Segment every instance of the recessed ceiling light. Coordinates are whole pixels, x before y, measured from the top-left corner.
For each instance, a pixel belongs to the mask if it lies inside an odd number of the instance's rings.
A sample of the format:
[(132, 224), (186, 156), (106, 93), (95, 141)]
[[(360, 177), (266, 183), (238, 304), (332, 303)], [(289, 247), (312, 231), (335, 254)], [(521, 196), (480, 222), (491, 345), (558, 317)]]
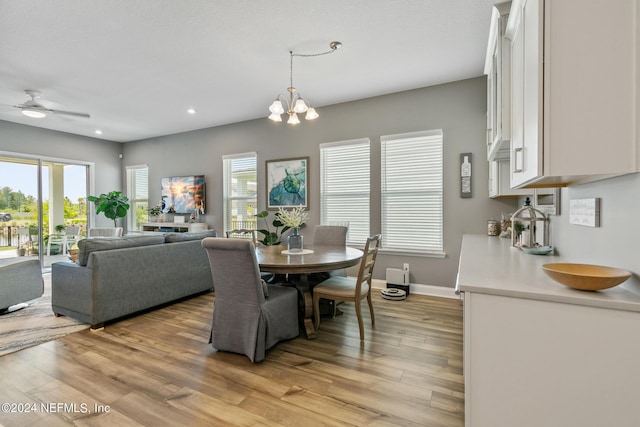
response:
[(98, 129), (96, 131), (95, 129), (95, 134), (100, 135), (102, 134), (102, 131)]
[(195, 114), (196, 112), (196, 110), (192, 108), (191, 108), (186, 111), (190, 114)]

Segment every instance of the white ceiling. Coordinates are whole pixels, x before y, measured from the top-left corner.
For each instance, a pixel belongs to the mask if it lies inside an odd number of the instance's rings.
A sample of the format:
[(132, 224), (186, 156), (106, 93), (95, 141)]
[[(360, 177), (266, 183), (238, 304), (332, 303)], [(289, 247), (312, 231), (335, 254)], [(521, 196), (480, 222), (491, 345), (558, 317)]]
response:
[[(332, 55), (294, 59), (294, 87), (316, 107), (475, 77), (482, 75), (492, 8), (499, 0), (183, 0), (0, 0), (0, 120), (121, 142), (131, 141), (265, 117), (270, 103), (289, 86), (289, 51), (308, 53), (327, 51), (330, 41), (339, 40), (344, 46)], [(28, 100), (23, 90), (34, 89), (42, 92), (42, 104), (49, 108), (91, 113), (90, 119), (52, 115), (42, 119), (25, 118), (14, 106)], [(188, 115), (187, 108), (195, 108), (198, 114)], [(103, 131), (101, 137), (95, 134), (96, 128)]]

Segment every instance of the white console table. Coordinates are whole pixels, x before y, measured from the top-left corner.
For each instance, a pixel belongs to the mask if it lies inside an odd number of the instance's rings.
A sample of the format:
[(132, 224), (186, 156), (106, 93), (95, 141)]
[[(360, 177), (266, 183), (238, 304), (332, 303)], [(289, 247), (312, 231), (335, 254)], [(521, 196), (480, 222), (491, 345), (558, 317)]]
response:
[(208, 225), (205, 223), (184, 223), (162, 222), (146, 222), (142, 224), (142, 232), (165, 232), (169, 231), (176, 232), (192, 232), (203, 231), (208, 229)]

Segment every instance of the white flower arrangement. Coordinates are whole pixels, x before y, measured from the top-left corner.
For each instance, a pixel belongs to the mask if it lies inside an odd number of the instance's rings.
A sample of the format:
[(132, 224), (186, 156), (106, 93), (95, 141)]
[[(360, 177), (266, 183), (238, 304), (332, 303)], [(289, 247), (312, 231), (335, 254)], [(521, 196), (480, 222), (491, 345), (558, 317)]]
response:
[(291, 210), (286, 210), (280, 207), (278, 212), (275, 215), (278, 220), (286, 227), (293, 228), (299, 228), (304, 225), (308, 218), (308, 214), (305, 210), (304, 207), (300, 206)]

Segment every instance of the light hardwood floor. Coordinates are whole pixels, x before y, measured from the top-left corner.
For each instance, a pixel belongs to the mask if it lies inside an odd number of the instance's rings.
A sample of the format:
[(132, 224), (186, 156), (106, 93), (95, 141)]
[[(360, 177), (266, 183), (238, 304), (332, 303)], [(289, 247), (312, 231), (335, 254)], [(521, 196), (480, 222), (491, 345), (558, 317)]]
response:
[[(344, 314), (333, 319), (322, 319), (316, 341), (302, 337), (281, 343), (268, 352), (265, 362), (253, 365), (246, 356), (214, 351), (208, 343), (214, 294), (204, 295), (108, 325), (103, 330), (79, 332), (54, 341), (0, 357), (0, 402), (10, 402), (0, 410), (0, 423), (5, 426), (197, 426), (248, 425), (297, 426), (463, 426), (464, 390), (462, 368), (462, 306), (459, 300), (412, 295), (405, 301), (382, 300), (377, 290), (374, 295), (376, 325), (373, 331), (365, 308), (365, 341), (361, 345), (353, 304), (340, 305)], [(6, 409), (20, 411), (7, 414)]]

